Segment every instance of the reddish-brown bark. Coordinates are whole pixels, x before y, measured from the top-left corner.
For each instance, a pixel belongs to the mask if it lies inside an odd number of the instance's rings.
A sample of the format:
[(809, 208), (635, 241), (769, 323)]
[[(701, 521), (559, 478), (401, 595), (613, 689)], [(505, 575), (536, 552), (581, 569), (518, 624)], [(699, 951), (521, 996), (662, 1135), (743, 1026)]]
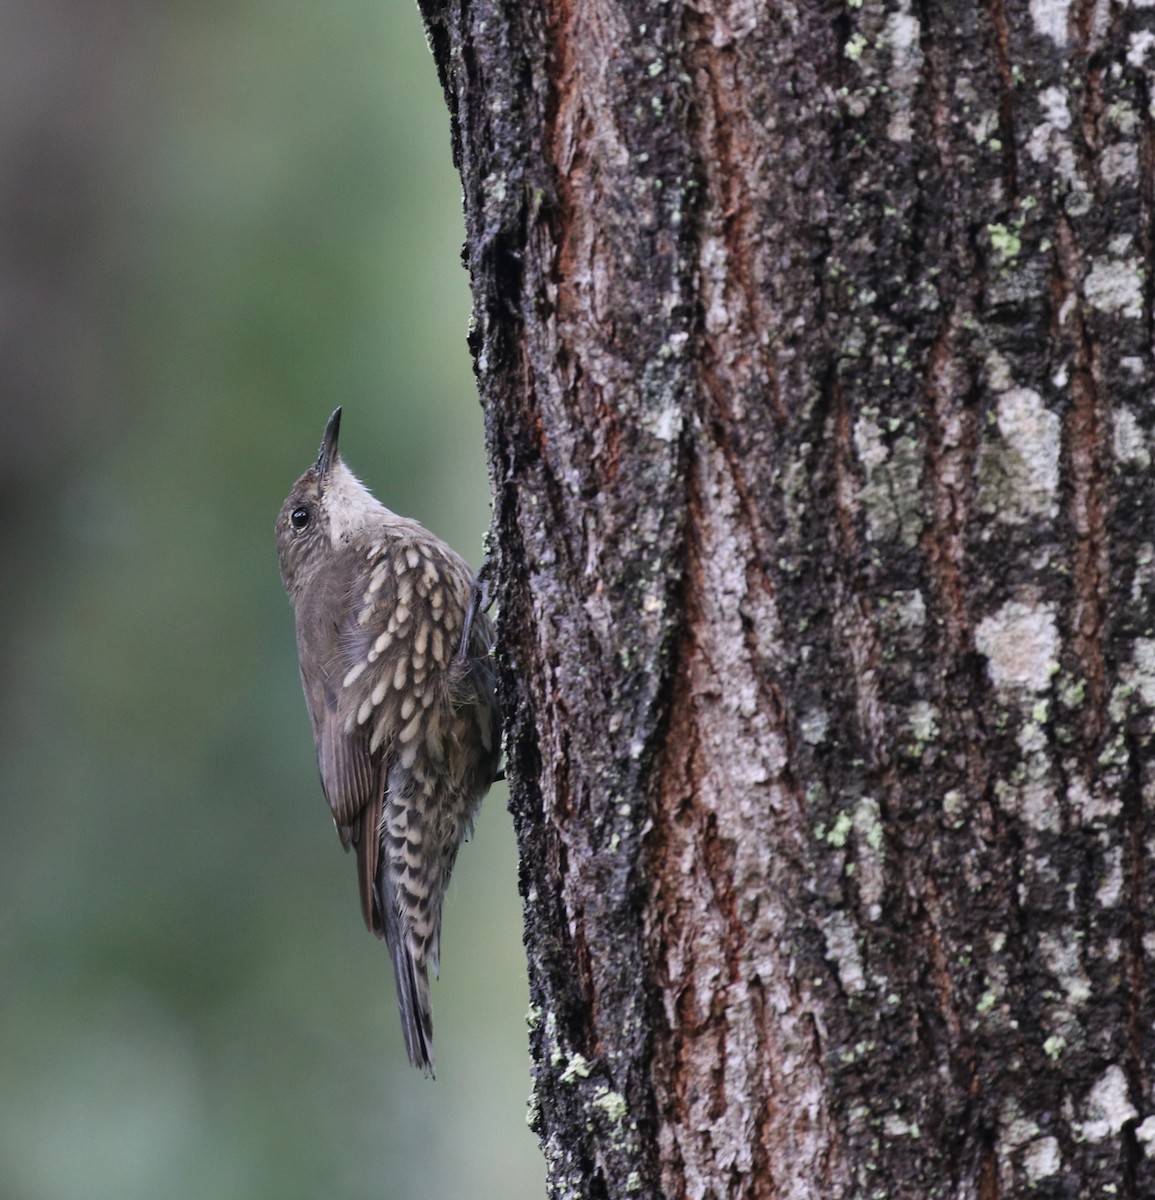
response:
[(534, 1010), (535, 1112), (554, 1196), (849, 1197), (1155, 1195), (1149, 913), (1155, 716), (1153, 307), (1155, 10), (1099, 2), (806, 0), (779, 5), (423, 1), (462, 169), (476, 324), (473, 340), (493, 471), (502, 664)]

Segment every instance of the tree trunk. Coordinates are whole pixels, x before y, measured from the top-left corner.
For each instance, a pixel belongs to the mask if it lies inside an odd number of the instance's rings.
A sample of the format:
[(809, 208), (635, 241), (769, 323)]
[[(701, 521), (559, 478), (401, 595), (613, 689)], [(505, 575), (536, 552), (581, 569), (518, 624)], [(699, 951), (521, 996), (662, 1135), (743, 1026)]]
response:
[(793, 3), (422, 0), (464, 184), (476, 360), (494, 487), (502, 675), (533, 1004), (534, 1110), (554, 1197), (947, 1197), (1155, 1195), (1151, 943), (1155, 533), (1152, 473), (1155, 8), (1149, 0), (797, 0)]

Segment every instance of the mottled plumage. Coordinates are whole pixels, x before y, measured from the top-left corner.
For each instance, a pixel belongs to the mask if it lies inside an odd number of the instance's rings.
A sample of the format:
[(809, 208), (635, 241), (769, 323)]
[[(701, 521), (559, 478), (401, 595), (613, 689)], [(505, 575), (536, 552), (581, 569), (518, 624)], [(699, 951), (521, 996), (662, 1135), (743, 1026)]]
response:
[(356, 852), (362, 911), (367, 927), (387, 942), (393, 962), (407, 1050), (412, 1064), (432, 1074), (432, 1025), (427, 968), (438, 969), (441, 905), (459, 847), (496, 772), (501, 734), (491, 669), (492, 625), (480, 607), (474, 576), (462, 557), (416, 522), (396, 515), (379, 503), (343, 464), (336, 449), (341, 409), (331, 417), (317, 463), (300, 478), (282, 507), (276, 529), (282, 577), (294, 606), (302, 681), (313, 730), (322, 782), (343, 846)]

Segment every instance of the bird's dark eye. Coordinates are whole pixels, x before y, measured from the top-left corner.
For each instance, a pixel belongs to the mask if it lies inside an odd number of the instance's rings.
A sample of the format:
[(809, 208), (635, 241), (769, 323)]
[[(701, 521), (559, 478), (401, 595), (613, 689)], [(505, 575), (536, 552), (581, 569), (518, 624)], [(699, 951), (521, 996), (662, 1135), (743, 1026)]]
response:
[(291, 515), (291, 523), (294, 530), (300, 531), (304, 529), (309, 525), (311, 518), (310, 508), (302, 506), (294, 509)]

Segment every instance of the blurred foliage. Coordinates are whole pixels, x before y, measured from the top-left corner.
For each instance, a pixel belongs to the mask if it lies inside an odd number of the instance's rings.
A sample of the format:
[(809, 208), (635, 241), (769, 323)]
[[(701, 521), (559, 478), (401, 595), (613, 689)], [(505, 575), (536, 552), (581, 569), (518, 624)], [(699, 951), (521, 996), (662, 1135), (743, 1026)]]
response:
[(446, 911), (443, 984), (433, 986), (439, 1078), (431, 1083), (406, 1066), (387, 954), (360, 922), (353, 863), (342, 854), (320, 791), (271, 532), (278, 504), (315, 453), (329, 410), (345, 405), (342, 444), (353, 467), (389, 506), (420, 519), (478, 563), (489, 515), (481, 422), (466, 349), (469, 286), (460, 265), (461, 215), (445, 110), (414, 5), (393, 0), (185, 0), (17, 0), (0, 8), (0, 433), (4, 443), (0, 795), (0, 1195), (15, 1200), (247, 1197), (515, 1198), (543, 1195), (543, 1165), (524, 1118), (529, 1082), (516, 858), (503, 785), (493, 791), (459, 863)]

